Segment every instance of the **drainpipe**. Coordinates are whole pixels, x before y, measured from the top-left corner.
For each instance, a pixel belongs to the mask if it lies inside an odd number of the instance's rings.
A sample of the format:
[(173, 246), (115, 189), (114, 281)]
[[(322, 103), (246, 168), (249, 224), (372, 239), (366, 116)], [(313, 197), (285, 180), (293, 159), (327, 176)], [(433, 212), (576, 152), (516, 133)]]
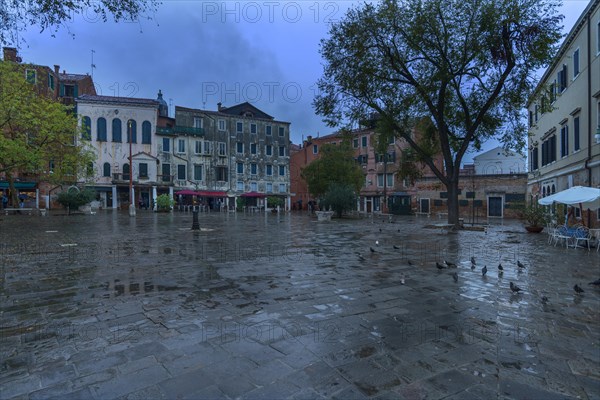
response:
[[(588, 172), (588, 186), (592, 188), (592, 169), (589, 165), (592, 159), (592, 148), (593, 144), (592, 139), (592, 111), (591, 88), (591, 50), (591, 8), (587, 16), (587, 58), (588, 62), (587, 71), (587, 79), (588, 83), (587, 87), (588, 115), (588, 151), (587, 158), (584, 165)], [(587, 227), (591, 226), (591, 213), (588, 211), (588, 216)]]

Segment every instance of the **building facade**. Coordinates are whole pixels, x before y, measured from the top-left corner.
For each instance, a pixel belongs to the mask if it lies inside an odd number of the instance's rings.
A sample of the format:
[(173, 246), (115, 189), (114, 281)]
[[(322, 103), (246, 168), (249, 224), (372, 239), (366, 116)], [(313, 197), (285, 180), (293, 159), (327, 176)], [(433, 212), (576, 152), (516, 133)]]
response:
[(511, 151), (507, 151), (501, 147), (497, 147), (493, 149), (480, 154), (473, 158), (475, 173), (476, 175), (505, 174), (522, 174), (527, 172), (526, 165), (526, 157)]
[[(532, 201), (577, 185), (595, 187), (600, 187), (600, 0), (591, 0), (573, 28), (566, 37), (552, 63), (545, 72), (535, 92), (528, 105), (529, 123), (529, 137), (528, 144), (530, 169), (528, 179), (528, 195)], [(594, 219), (599, 220), (598, 210), (594, 210)]]
[(90, 186), (99, 193), (100, 206), (104, 208), (126, 208), (129, 204), (129, 185), (131, 179), (133, 187), (133, 202), (138, 206), (149, 207), (156, 196), (158, 188), (173, 192), (171, 182), (158, 179), (160, 164), (155, 150), (157, 139), (156, 132), (159, 102), (151, 99), (89, 95), (83, 95), (76, 99), (78, 116), (84, 130), (79, 140), (90, 144), (96, 153), (96, 161), (93, 166), (93, 177)]
[[(351, 131), (349, 137), (356, 161), (361, 167), (364, 177), (364, 183), (357, 200), (357, 210), (364, 213), (383, 212), (390, 212), (398, 214), (410, 214), (415, 210), (417, 197), (416, 186), (407, 179), (399, 179), (398, 174), (401, 167), (402, 157), (402, 151), (408, 148), (409, 144), (402, 138), (390, 139), (385, 154), (379, 154), (376, 150), (375, 146), (376, 133), (374, 128), (368, 127)], [(298, 209), (301, 204), (304, 210), (308, 202), (318, 200), (312, 198), (308, 190), (306, 183), (301, 176), (301, 170), (319, 157), (321, 145), (330, 144), (335, 145), (344, 140), (344, 136), (338, 132), (330, 135), (317, 138), (308, 137), (303, 143), (291, 156), (292, 183), (293, 201)], [(423, 177), (434, 177), (433, 172), (426, 165), (416, 165)], [(441, 156), (437, 156), (433, 162), (440, 168), (442, 164)]]
[(157, 134), (159, 138), (157, 150), (162, 167), (162, 176), (172, 175), (177, 191), (188, 189), (199, 191), (207, 206), (213, 208), (217, 203), (230, 208), (235, 207), (238, 198), (245, 198), (245, 204), (257, 207), (265, 207), (264, 198), (273, 196), (280, 197), (284, 202), (286, 209), (290, 209), (290, 166), (289, 147), (290, 123), (277, 120), (250, 104), (244, 103), (230, 107), (224, 107), (219, 102), (217, 111), (213, 111), (180, 107), (175, 107), (175, 125), (158, 129)]

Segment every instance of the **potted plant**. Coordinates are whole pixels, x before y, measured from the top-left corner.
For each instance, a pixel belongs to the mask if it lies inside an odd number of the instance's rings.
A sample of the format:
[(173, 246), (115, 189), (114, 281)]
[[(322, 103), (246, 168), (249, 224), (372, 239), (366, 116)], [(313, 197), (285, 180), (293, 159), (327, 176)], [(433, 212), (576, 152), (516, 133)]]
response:
[(527, 224), (524, 228), (529, 232), (538, 233), (542, 231), (549, 218), (548, 214), (544, 208), (535, 204), (531, 204), (524, 207), (521, 212), (522, 216), (525, 220)]
[(160, 212), (171, 212), (174, 204), (174, 200), (167, 194), (162, 194), (156, 198), (157, 211)]

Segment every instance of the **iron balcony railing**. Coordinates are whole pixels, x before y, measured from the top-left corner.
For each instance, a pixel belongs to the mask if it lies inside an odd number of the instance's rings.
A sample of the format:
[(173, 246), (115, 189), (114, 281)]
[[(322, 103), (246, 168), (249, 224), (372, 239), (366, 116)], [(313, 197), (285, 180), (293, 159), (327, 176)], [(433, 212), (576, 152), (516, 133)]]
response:
[(157, 134), (167, 135), (188, 134), (188, 135), (203, 136), (204, 134), (204, 129), (202, 128), (189, 127), (177, 125), (174, 127), (157, 127), (156, 130)]

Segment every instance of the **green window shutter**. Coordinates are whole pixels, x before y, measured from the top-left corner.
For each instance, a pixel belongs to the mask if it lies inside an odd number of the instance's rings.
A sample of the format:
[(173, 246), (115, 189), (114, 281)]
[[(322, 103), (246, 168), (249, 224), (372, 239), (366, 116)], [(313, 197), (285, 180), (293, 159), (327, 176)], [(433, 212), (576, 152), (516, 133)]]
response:
[(74, 98), (77, 98), (78, 96), (78, 85), (74, 85)]
[(60, 91), (59, 95), (62, 97), (64, 97), (65, 93), (65, 88), (63, 83), (61, 83), (60, 86)]

